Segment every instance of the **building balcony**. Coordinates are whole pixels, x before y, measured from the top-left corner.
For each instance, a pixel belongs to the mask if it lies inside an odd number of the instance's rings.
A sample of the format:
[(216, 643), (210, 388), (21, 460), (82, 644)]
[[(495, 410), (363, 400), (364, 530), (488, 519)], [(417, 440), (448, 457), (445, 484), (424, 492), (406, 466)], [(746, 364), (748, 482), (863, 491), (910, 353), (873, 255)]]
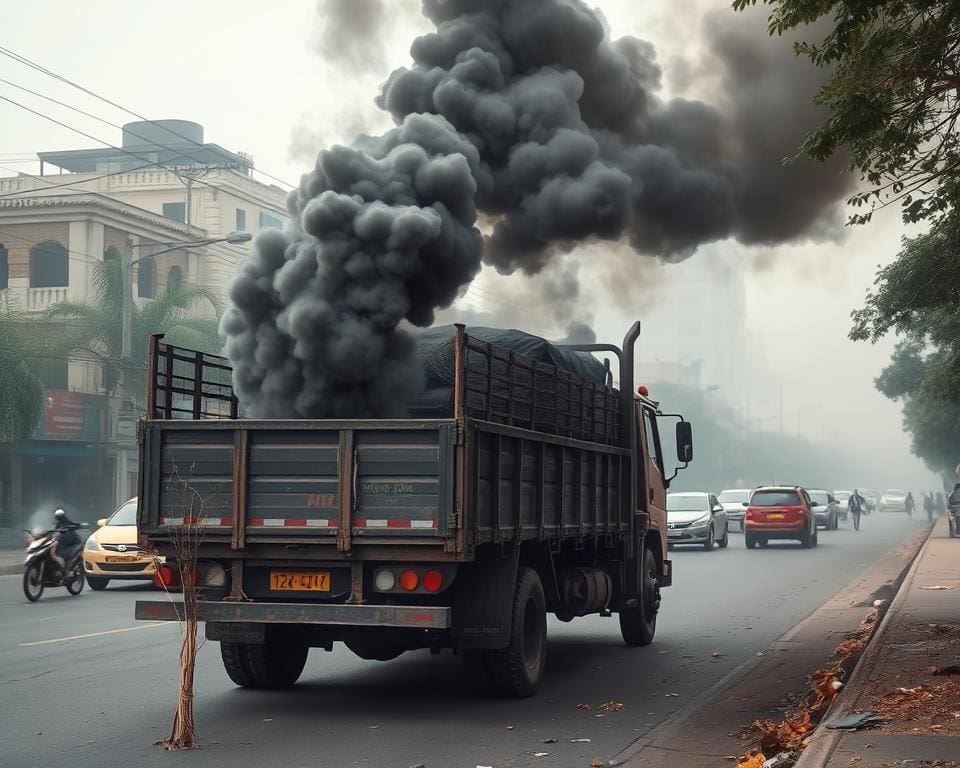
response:
[(29, 288), (27, 289), (25, 310), (29, 312), (38, 312), (43, 311), (67, 299), (68, 291), (68, 287), (52, 287), (48, 288)]

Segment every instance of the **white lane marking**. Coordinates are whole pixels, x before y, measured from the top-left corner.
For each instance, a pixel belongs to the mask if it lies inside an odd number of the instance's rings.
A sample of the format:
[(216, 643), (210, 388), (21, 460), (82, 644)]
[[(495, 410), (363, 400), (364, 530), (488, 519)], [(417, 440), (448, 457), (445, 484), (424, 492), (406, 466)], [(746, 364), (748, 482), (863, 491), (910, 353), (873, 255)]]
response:
[(21, 647), (30, 647), (72, 641), (128, 632), (159, 627), (171, 625), (179, 626), (179, 622), (158, 622), (153, 623), (80, 635), (37, 641), (22, 643), (17, 644)]

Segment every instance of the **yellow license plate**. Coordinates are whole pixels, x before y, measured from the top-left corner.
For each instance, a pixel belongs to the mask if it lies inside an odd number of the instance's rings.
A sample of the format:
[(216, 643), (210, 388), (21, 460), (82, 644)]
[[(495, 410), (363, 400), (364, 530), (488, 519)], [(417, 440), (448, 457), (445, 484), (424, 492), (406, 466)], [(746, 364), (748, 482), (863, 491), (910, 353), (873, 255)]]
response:
[(767, 515), (768, 520), (781, 520), (785, 518), (785, 514), (781, 513), (771, 513)]
[(330, 572), (297, 572), (271, 571), (270, 576), (270, 591), (311, 591), (330, 592)]
[(104, 561), (111, 563), (119, 563), (134, 562), (137, 558), (134, 556), (106, 556)]

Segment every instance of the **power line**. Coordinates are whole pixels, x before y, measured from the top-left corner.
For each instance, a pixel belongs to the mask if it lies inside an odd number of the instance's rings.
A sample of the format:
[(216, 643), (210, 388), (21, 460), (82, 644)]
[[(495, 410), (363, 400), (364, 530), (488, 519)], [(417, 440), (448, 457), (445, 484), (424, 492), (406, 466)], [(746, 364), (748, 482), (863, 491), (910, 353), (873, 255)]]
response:
[[(198, 147), (207, 148), (198, 142), (172, 129), (168, 125), (163, 125), (121, 105), (31, 60), (4, 47), (0, 46), (0, 54), (8, 57), (20, 63), (79, 90), (103, 102), (137, 118), (142, 121), (147, 122)], [(293, 189), (296, 185), (253, 166), (257, 172), (280, 183)]]

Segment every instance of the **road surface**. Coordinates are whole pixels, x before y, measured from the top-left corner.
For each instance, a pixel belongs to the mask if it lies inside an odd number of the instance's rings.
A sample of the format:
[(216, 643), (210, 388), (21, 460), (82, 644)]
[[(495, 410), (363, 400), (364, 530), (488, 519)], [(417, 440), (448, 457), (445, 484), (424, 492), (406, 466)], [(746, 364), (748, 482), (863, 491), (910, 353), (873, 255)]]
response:
[[(608, 759), (772, 642), (869, 566), (881, 553), (897, 546), (922, 524), (892, 513), (865, 516), (861, 530), (821, 531), (819, 548), (805, 551), (790, 543), (747, 552), (740, 534), (732, 534), (728, 550), (672, 552), (676, 583), (666, 591), (655, 644), (632, 650), (622, 644), (616, 618), (589, 617), (566, 624), (551, 620), (546, 678), (539, 696), (519, 702), (479, 698), (462, 684), (459, 661), (449, 651), (435, 658), (426, 651), (409, 653), (391, 662), (362, 662), (339, 644), (332, 653), (313, 650), (300, 684), (288, 693), (237, 690), (223, 673), (216, 642), (201, 648), (196, 681), (196, 727), (206, 745), (203, 751), (171, 755), (152, 745), (167, 734), (176, 693), (179, 626), (133, 622), (134, 601), (155, 596), (150, 586), (120, 585), (70, 598), (63, 589), (49, 590), (38, 604), (26, 604), (17, 575), (0, 579), (0, 767), (35, 768), (69, 764), (75, 768), (123, 766), (257, 766), (339, 768), (350, 766), (452, 768), (589, 765), (593, 758)], [(626, 709), (599, 716), (597, 706), (612, 700)]]

